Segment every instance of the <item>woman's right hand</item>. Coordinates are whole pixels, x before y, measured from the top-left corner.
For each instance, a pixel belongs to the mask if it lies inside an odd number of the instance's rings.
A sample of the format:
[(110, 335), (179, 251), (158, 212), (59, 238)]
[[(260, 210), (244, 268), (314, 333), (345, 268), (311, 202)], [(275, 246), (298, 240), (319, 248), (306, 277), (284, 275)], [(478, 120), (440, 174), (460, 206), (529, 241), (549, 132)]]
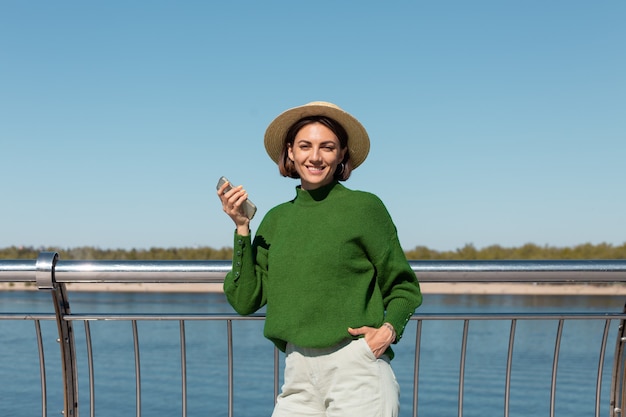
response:
[(217, 191), (217, 194), (221, 201), (224, 212), (234, 221), (237, 230), (237, 234), (245, 236), (249, 234), (249, 225), (250, 221), (244, 213), (243, 208), (243, 203), (247, 200), (248, 195), (241, 185), (230, 189), (229, 191), (225, 191), (228, 187), (229, 183), (227, 182), (220, 187)]

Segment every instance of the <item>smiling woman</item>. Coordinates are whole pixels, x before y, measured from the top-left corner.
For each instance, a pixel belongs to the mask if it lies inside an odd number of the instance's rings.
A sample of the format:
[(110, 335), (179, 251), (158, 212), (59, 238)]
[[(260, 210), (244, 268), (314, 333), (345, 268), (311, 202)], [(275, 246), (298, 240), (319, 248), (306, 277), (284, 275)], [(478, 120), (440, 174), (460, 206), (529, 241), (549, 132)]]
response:
[(281, 174), (300, 179), (302, 188), (306, 190), (311, 190), (328, 184), (335, 179), (346, 180), (349, 176), (349, 159), (347, 153), (347, 136), (341, 127), (331, 119), (320, 117), (311, 117), (302, 120), (293, 126), (287, 134), (285, 157), (281, 158), (283, 164), (279, 166)]
[[(264, 334), (285, 354), (285, 382), (272, 417), (347, 415), (394, 417), (398, 415), (399, 389), (390, 362), (395, 355), (390, 345), (399, 341), (410, 318), (422, 300), (419, 283), (400, 245), (395, 226), (385, 206), (377, 196), (367, 192), (350, 190), (341, 184), (365, 159), (369, 151), (369, 135), (358, 120), (332, 103), (314, 102), (282, 112), (266, 129), (264, 142), (267, 151), (283, 176), (301, 180), (294, 199), (271, 209), (263, 219), (252, 241), (250, 234), (250, 219), (241, 211), (248, 195), (241, 185), (227, 191), (227, 184), (219, 188), (218, 193), (224, 210), (236, 224), (232, 270), (224, 279), (224, 291), (229, 302), (239, 314), (248, 315), (267, 305)], [(307, 370), (313, 364), (317, 372), (311, 375)]]

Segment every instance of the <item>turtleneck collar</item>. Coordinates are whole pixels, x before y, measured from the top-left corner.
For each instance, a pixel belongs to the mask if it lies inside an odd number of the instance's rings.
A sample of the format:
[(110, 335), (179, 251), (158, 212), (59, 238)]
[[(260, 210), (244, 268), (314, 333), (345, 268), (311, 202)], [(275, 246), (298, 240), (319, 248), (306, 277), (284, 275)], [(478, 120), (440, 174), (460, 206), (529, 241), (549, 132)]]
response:
[(295, 201), (299, 203), (309, 203), (320, 202), (324, 200), (334, 191), (336, 192), (342, 189), (344, 187), (335, 180), (330, 183), (326, 185), (313, 190), (303, 190), (300, 185), (296, 187), (296, 197)]

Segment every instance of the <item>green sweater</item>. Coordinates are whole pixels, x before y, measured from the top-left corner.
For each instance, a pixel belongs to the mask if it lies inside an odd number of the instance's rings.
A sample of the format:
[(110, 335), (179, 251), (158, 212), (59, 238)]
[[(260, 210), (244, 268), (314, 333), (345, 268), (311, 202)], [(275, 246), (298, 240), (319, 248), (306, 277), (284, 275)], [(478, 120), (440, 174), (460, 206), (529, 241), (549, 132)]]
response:
[(397, 332), (396, 342), (400, 339), (408, 320), (422, 301), (419, 284), (407, 260), (398, 240), (396, 227), (381, 200), (371, 193), (350, 190), (335, 182), (316, 190), (306, 191), (297, 186), (295, 199), (277, 206), (269, 211), (260, 224), (252, 244), (250, 236), (235, 235), (233, 267), (224, 280), (224, 290), (230, 304), (240, 315), (250, 315), (266, 305), (266, 317), (264, 335), (284, 352), (287, 341), (302, 347), (320, 348), (329, 347), (351, 337), (347, 329), (364, 326), (379, 327), (385, 322), (391, 323)]

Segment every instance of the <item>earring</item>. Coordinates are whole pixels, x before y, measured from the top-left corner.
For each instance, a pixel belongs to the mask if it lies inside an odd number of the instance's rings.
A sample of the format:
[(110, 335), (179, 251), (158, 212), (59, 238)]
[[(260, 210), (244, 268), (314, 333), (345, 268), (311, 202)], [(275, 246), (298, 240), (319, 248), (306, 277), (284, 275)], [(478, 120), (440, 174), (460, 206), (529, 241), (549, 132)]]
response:
[(338, 176), (342, 175), (345, 167), (343, 162), (341, 163), (340, 164), (340, 169), (336, 171), (336, 175)]

